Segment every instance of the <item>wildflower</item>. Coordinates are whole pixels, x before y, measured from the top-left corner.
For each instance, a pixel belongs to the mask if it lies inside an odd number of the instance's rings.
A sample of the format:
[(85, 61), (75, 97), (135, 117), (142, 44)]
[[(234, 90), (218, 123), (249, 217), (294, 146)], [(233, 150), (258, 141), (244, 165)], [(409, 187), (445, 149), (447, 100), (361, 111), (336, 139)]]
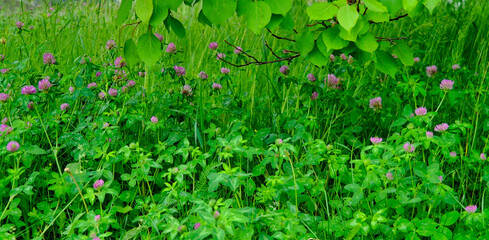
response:
[(134, 80), (130, 80), (127, 82), (127, 86), (130, 87), (131, 87), (135, 86), (136, 82)]
[(226, 75), (230, 73), (230, 69), (226, 68), (221, 68), (221, 73)]
[(350, 54), (348, 57), (347, 63), (348, 62), (349, 64), (353, 63), (354, 59)]
[(217, 58), (215, 59), (219, 60), (223, 59), (227, 56), (223, 53), (218, 53), (217, 56)]
[(460, 69), (460, 68), (459, 64), (454, 64), (453, 66), (452, 64), (452, 69), (455, 71), (459, 69)]
[(93, 188), (96, 190), (98, 190), (103, 187), (104, 183), (105, 182), (101, 179), (98, 180), (94, 182), (96, 183), (93, 184)]
[(196, 224), (195, 222), (194, 229), (194, 230), (198, 229), (201, 225), (198, 221)]
[(329, 57), (331, 62), (334, 62), (335, 61), (335, 57), (332, 53), (330, 56), (331, 57)]
[(398, 59), (398, 56), (394, 54), (392, 54), (392, 56), (394, 59)]
[(18, 142), (14, 141), (10, 141), (7, 145), (7, 147), (6, 147), (9, 152), (14, 152), (18, 151), (18, 150), (20, 146), (20, 144)]
[(71, 86), (69, 87), (69, 91), (72, 95), (74, 91), (74, 88)]
[(122, 92), (125, 93), (128, 91), (128, 87), (126, 86), (122, 86)]
[(80, 60), (80, 64), (86, 64), (87, 62), (91, 62), (92, 61), (90, 57), (84, 57)]
[(385, 177), (389, 180), (393, 180), (393, 174), (391, 172), (387, 172), (389, 173), (386, 173)]
[(99, 96), (100, 99), (104, 99), (106, 95), (105, 94), (104, 92), (100, 92), (98, 96)]
[(475, 213), (477, 209), (477, 206), (475, 205), (468, 205), (470, 206), (466, 206), (465, 209), (468, 213)]
[(4, 93), (0, 93), (0, 102), (6, 102), (9, 98), (10, 96), (9, 95)]
[(208, 74), (207, 76), (206, 72), (202, 71), (198, 74), (198, 77), (202, 79), (202, 80), (206, 80), (208, 78)]
[(161, 34), (157, 33), (154, 33), (154, 34), (158, 39), (161, 43), (164, 39), (164, 38)]
[(146, 76), (146, 72), (139, 72), (139, 77), (145, 77)]
[(382, 108), (382, 101), (381, 97), (376, 97), (371, 99), (370, 98), (369, 104), (370, 108), (371, 108), (375, 111), (380, 110), (378, 109)]
[(317, 92), (313, 92), (311, 96), (311, 100), (316, 100), (318, 97), (318, 93)]
[(50, 53), (45, 53), (43, 56), (43, 61), (45, 65), (49, 65), (57, 63), (56, 62), (54, 55), (53, 55)]
[(166, 51), (168, 53), (175, 53), (177, 52), (175, 44), (171, 42), (171, 43), (168, 44)]
[(0, 62), (3, 62), (5, 60), (5, 56), (1, 54), (0, 55)]
[(100, 77), (102, 74), (102, 72), (98, 71), (96, 73), (96, 77)]
[(315, 76), (311, 73), (310, 72), (307, 76), (308, 80), (312, 81), (310, 82), (315, 82), (317, 80)]
[(96, 215), (94, 218), (94, 221), (97, 222), (100, 220), (101, 216), (100, 215)]
[(108, 122), (106, 122), (103, 124), (103, 128), (107, 129), (110, 125)]
[(41, 91), (47, 92), (48, 90), (52, 85), (49, 80), (50, 78), (49, 76), (45, 78), (38, 82), (38, 89)]
[(117, 46), (114, 40), (108, 40), (106, 43), (106, 49), (109, 50), (116, 48)]
[(20, 21), (17, 21), (15, 24), (18, 29), (22, 29), (24, 25), (24, 23)]
[(89, 83), (87, 87), (90, 88), (92, 88), (97, 87), (97, 83), (93, 82), (91, 83)]
[(429, 138), (433, 138), (433, 132), (429, 131), (426, 132), (426, 137)]
[(181, 224), (178, 228), (178, 232), (181, 232), (186, 230), (188, 228), (186, 226), (182, 225)]
[(178, 77), (179, 76), (184, 76), (186, 73), (186, 71), (184, 67), (178, 66), (174, 66), (174, 70), (176, 71)]
[(214, 50), (218, 48), (218, 46), (217, 42), (212, 42), (209, 44), (209, 48), (212, 50)]
[(284, 65), (282, 66), (281, 66), (279, 70), (282, 74), (287, 75), (288, 75), (289, 71), (289, 67), (285, 65)]
[(4, 117), (1, 122), (2, 124), (6, 124), (8, 122), (8, 118), (6, 117)]
[(437, 67), (434, 65), (430, 66), (429, 65), (426, 69), (427, 76), (430, 77), (436, 74), (437, 72)]
[[(339, 79), (333, 74), (328, 74), (327, 79), (327, 85), (332, 88), (337, 89), (339, 88)], [(326, 80), (325, 78), (325, 82), (326, 84)]]
[(0, 72), (3, 74), (5, 74), (9, 72), (10, 70), (7, 68), (3, 68), (5, 69), (1, 69)]
[(450, 126), (446, 123), (441, 123), (443, 124), (436, 125), (434, 129), (434, 131), (438, 132), (442, 132), (447, 130), (449, 127)]
[(371, 137), (370, 139), (371, 143), (375, 145), (380, 144), (383, 140), (382, 138), (376, 137)]
[(416, 63), (420, 62), (420, 58), (418, 57), (416, 57), (413, 59), (415, 63)]
[(441, 181), (439, 182), (443, 182), (443, 176), (439, 176), (438, 179)]
[(219, 211), (215, 211), (213, 215), (213, 216), (215, 219), (219, 218), (220, 214), (220, 212)]
[(404, 150), (409, 153), (411, 153), (415, 150), (415, 146), (412, 144), (408, 142), (406, 142), (403, 146)]
[(116, 97), (118, 93), (119, 92), (115, 89), (114, 88), (110, 88), (108, 92), (109, 95), (113, 97)]
[(218, 83), (213, 83), (212, 86), (213, 89), (216, 90), (222, 89), (222, 85)]
[(193, 94), (192, 91), (192, 89), (190, 85), (184, 85), (181, 90), (181, 94), (183, 95), (190, 96)]
[(29, 108), (27, 109), (32, 109), (34, 104), (35, 103), (31, 101), (29, 102), (27, 107)]
[(451, 153), (450, 151), (450, 156), (452, 157), (456, 157), (457, 155), (457, 153), (452, 151)]
[(486, 155), (483, 153), (480, 154), (480, 159), (482, 160), (486, 160)]
[(242, 48), (238, 46), (238, 48), (237, 46), (234, 50), (234, 53), (238, 55), (243, 52)]
[(415, 110), (415, 114), (418, 116), (422, 116), (426, 115), (427, 111), (428, 110), (424, 107), (420, 107)]
[(69, 108), (69, 104), (67, 103), (63, 103), (63, 105), (62, 103), (60, 107), (62, 111), (64, 111), (68, 109)]
[(159, 121), (157, 117), (153, 116), (152, 115), (151, 119), (150, 119), (153, 124), (157, 124), (158, 122)]
[(117, 68), (123, 68), (126, 64), (123, 60), (123, 58), (121, 57), (117, 57), (114, 62), (114, 66)]
[(28, 86), (23, 87), (21, 91), (21, 94), (26, 95), (34, 94), (37, 93), (37, 89), (33, 86), (32, 85), (28, 85)]
[(347, 58), (345, 54), (343, 52), (340, 56), (340, 57), (342, 60), (346, 60)]
[(440, 84), (440, 89), (442, 90), (449, 91), (447, 90), (452, 90), (453, 88), (454, 81), (446, 79), (443, 79)]

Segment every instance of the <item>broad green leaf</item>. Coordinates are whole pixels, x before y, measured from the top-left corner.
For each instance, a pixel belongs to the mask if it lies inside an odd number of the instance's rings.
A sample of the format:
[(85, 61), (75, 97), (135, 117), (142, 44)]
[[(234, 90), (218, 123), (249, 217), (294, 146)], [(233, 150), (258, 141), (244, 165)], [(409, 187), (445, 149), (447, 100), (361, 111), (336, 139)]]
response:
[(125, 22), (129, 15), (132, 7), (133, 0), (122, 0), (119, 8), (117, 13), (117, 17), (116, 21), (118, 25), (120, 25)]
[(381, 3), (376, 0), (363, 0), (364, 4), (367, 6), (369, 11), (380, 12), (386, 12), (388, 11), (386, 6), (385, 6)]
[(413, 54), (411, 48), (404, 42), (406, 41), (396, 41), (396, 45), (394, 46), (394, 50), (393, 52), (401, 61), (404, 65), (409, 66), (413, 65), (414, 63), (414, 59)]
[(371, 12), (367, 11), (367, 13), (366, 15), (369, 21), (372, 21), (378, 23), (382, 22), (386, 22), (390, 20), (390, 16), (389, 13)]
[(151, 0), (136, 0), (135, 9), (137, 15), (141, 21), (145, 23), (149, 23), (150, 20), (153, 12), (153, 1)]
[(124, 57), (128, 65), (132, 67), (136, 65), (139, 61), (138, 51), (137, 47), (135, 43), (132, 39), (127, 39), (124, 45)]
[(308, 59), (315, 65), (320, 67), (325, 65), (328, 63), (329, 59), (329, 54), (327, 58), (319, 49), (317, 45), (318, 44), (315, 44), (313, 49), (312, 50), (307, 56)]
[(184, 38), (186, 34), (186, 31), (182, 23), (178, 20), (170, 15), (169, 14), (167, 18), (165, 21), (171, 28), (174, 33), (180, 38)]
[(163, 1), (155, 0), (153, 0), (153, 4), (154, 8), (153, 13), (152, 15), (149, 23), (153, 26), (158, 26), (167, 18), (168, 14), (168, 9)]
[(298, 50), (301, 54), (303, 56), (305, 56), (313, 49), (314, 45), (314, 36), (311, 32), (307, 31), (306, 30), (303, 34), (296, 39), (295, 45)]
[(395, 17), (394, 15), (399, 12), (399, 11), (402, 7), (402, 0), (377, 0), (380, 2), (387, 8), (389, 13), (393, 16)]
[(423, 3), (428, 10), (429, 10), (429, 11), (431, 15), (434, 9), (441, 1), (442, 0), (423, 0)]
[(252, 0), (238, 0), (236, 11), (238, 15), (239, 16), (246, 15), (246, 14), (250, 8), (250, 6), (252, 2)]
[(355, 42), (356, 46), (360, 49), (364, 51), (370, 52), (374, 52), (378, 47), (378, 44), (376, 40), (374, 35), (370, 32), (367, 32), (367, 33), (363, 35), (358, 38), (357, 42)]
[(284, 18), (283, 15), (277, 14), (272, 14), (270, 21), (267, 25), (266, 28), (273, 30), (277, 28), (282, 22)]
[(137, 43), (138, 54), (141, 59), (145, 64), (150, 65), (150, 66), (155, 64), (159, 59), (161, 55), (161, 44), (157, 37), (152, 34), (153, 33), (148, 32), (140, 36)]
[(158, 0), (156, 1), (164, 2), (165, 6), (169, 9), (176, 11), (181, 4), (182, 4), (182, 0)]
[(271, 10), (269, 6), (266, 2), (254, 2), (249, 6), (251, 7), (248, 11), (245, 16), (247, 23), (248, 28), (252, 30), (255, 34), (257, 34), (267, 25), (271, 18)]
[(205, 15), (213, 24), (220, 25), (227, 21), (230, 17), (232, 17), (236, 9), (237, 5), (237, 4), (236, 0), (204, 0), (202, 9)]
[(46, 151), (42, 149), (38, 146), (37, 145), (33, 145), (31, 146), (27, 149), (27, 153), (35, 155), (39, 155), (46, 154)]
[(329, 50), (328, 49), (324, 42), (323, 38), (322, 40), (322, 35), (319, 35), (318, 39), (316, 40), (316, 44), (318, 48), (324, 56), (329, 57), (333, 53), (333, 49)]
[(369, 25), (369, 24), (366, 18), (362, 16), (360, 16), (355, 25), (350, 32), (346, 31), (341, 25), (340, 28), (340, 37), (348, 41), (353, 41), (353, 42), (357, 41), (357, 36), (363, 34), (368, 31)]
[(375, 54), (375, 64), (376, 68), (380, 70), (382, 72), (394, 78), (396, 73), (397, 73), (397, 65), (394, 58), (393, 58), (391, 54), (389, 54), (386, 52), (378, 50)]
[(401, 0), (403, 1), (403, 5), (404, 11), (405, 9), (408, 13), (409, 12), (415, 9), (416, 5), (418, 4), (418, 0)]
[(198, 21), (203, 24), (212, 27), (212, 22), (210, 22), (210, 21), (205, 15), (202, 10), (199, 13), (198, 17)]
[(280, 26), (282, 29), (292, 31), (295, 25), (294, 20), (290, 15), (290, 13), (287, 15), (283, 16), (283, 19), (280, 25)]
[(265, 0), (265, 1), (270, 7), (272, 13), (277, 14), (285, 15), (291, 9), (292, 5), (292, 0)]
[(313, 20), (328, 20), (334, 17), (335, 15), (338, 11), (338, 7), (331, 3), (325, 2), (321, 2), (317, 3), (313, 3), (310, 7), (307, 8), (307, 13), (310, 19)]
[(328, 49), (329, 50), (333, 49), (336, 50), (341, 49), (347, 46), (348, 46), (349, 42), (343, 39), (338, 35), (340, 31), (338, 27), (332, 27), (334, 28), (329, 28), (322, 32), (322, 38), (324, 42)]
[(356, 9), (356, 6), (346, 5), (345, 5), (338, 10), (337, 17), (339, 24), (349, 32), (351, 31), (351, 30), (355, 25), (359, 17), (359, 15)]

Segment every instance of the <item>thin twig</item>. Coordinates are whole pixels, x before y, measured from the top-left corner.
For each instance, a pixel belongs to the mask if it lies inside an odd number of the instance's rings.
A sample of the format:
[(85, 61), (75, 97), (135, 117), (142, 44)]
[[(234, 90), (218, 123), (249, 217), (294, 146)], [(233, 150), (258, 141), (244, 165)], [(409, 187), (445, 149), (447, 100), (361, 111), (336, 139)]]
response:
[(394, 44), (394, 40), (403, 40), (408, 38), (404, 37), (394, 38), (382, 37), (376, 37), (376, 38), (378, 42), (383, 41), (388, 41), (393, 44)]
[(281, 59), (281, 57), (280, 57), (276, 54), (275, 53), (270, 46), (269, 46), (267, 41), (265, 41), (265, 45), (271, 52), (276, 58)]
[(262, 65), (267, 64), (284, 61), (289, 61), (300, 56), (300, 54), (298, 54), (285, 58), (281, 58), (276, 60), (270, 61), (266, 61), (264, 62), (260, 61), (248, 62), (244, 64), (235, 64), (228, 61), (224, 59), (220, 58), (219, 60), (220, 60), (235, 67), (242, 67), (254, 64), (257, 65)]
[(283, 37), (278, 36), (272, 33), (271, 30), (270, 31), (267, 27), (268, 32), (274, 37), (278, 39), (290, 41), (295, 42), (295, 40), (293, 39), (291, 39)]
[[(259, 61), (253, 56), (245, 52), (244, 50), (240, 50), (243, 54), (250, 58), (251, 58), (257, 62)], [(230, 43), (226, 40), (225, 41), (226, 43), (236, 49), (238, 49), (237, 47)]]

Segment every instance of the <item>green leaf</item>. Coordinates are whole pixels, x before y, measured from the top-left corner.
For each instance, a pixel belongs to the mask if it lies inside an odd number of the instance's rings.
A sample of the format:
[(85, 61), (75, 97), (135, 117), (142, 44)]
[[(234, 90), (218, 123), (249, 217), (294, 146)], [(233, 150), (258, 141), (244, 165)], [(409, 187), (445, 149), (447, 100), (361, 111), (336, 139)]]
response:
[(158, 0), (156, 1), (164, 2), (165, 6), (169, 9), (176, 11), (181, 4), (182, 4), (182, 0)]
[(265, 1), (269, 6), (271, 10), (272, 13), (276, 14), (280, 14), (285, 15), (291, 9), (292, 5), (292, 1), (290, 0), (265, 0)]
[(294, 20), (290, 15), (290, 13), (283, 17), (283, 21), (281, 22), (280, 27), (285, 30), (291, 31), (293, 30), (295, 25)]
[(180, 38), (184, 38), (186, 34), (186, 31), (182, 23), (178, 20), (170, 15), (169, 14), (167, 18), (165, 21), (171, 28), (174, 33)]
[(236, 0), (204, 0), (202, 9), (206, 17), (213, 23), (217, 25), (220, 25), (227, 21), (234, 13), (236, 9), (237, 5)]
[(318, 48), (324, 56), (329, 57), (333, 53), (333, 49), (329, 50), (328, 49), (324, 42), (323, 38), (322, 40), (322, 35), (319, 35), (319, 36), (316, 42), (315, 42)]
[(150, 65), (150, 66), (155, 64), (159, 59), (161, 55), (161, 44), (157, 37), (152, 34), (153, 33), (148, 32), (140, 36), (138, 40), (137, 46), (138, 54), (141, 59), (145, 64)]
[(205, 15), (201, 9), (198, 16), (198, 21), (202, 24), (207, 25), (211, 27), (212, 27), (212, 22), (210, 22), (210, 21)]
[(250, 6), (252, 2), (252, 0), (238, 0), (236, 11), (238, 15), (238, 16), (242, 16), (247, 14), (247, 13), (250, 8)]
[(370, 32), (367, 32), (367, 33), (363, 35), (358, 38), (357, 42), (355, 42), (356, 46), (360, 49), (364, 51), (370, 52), (374, 52), (378, 47), (378, 44), (376, 40), (374, 35)]
[(128, 65), (132, 67), (136, 65), (140, 60), (138, 55), (138, 51), (137, 47), (135, 43), (132, 39), (127, 39), (124, 45), (124, 57)]
[(381, 3), (376, 0), (363, 0), (364, 4), (367, 6), (369, 11), (378, 12), (386, 12), (388, 11), (386, 6), (385, 6)]
[(260, 33), (261, 30), (267, 25), (271, 18), (271, 10), (269, 6), (266, 2), (254, 2), (250, 5), (251, 7), (247, 12), (245, 16), (247, 23), (248, 28), (250, 29), (256, 34)]
[(303, 56), (305, 56), (313, 49), (314, 45), (314, 36), (311, 32), (307, 31), (306, 30), (303, 34), (296, 39), (295, 45), (298, 50), (301, 54)]
[(375, 23), (386, 22), (390, 20), (390, 15), (388, 13), (372, 12), (367, 11), (366, 17), (367, 15), (368, 20), (375, 22)]
[(137, 15), (141, 21), (145, 23), (149, 23), (150, 20), (153, 12), (153, 1), (151, 0), (136, 0), (135, 9)]
[(38, 146), (36, 145), (32, 145), (32, 147), (31, 145), (27, 151), (27, 153), (35, 155), (39, 155), (46, 154), (46, 151), (42, 149)]
[(394, 46), (394, 50), (393, 52), (401, 61), (405, 66), (410, 66), (414, 64), (414, 60), (412, 51), (410, 47), (404, 42), (406, 41), (396, 41), (396, 45)]
[(332, 27), (334, 28), (329, 28), (322, 32), (322, 38), (324, 42), (328, 49), (329, 50), (333, 49), (336, 50), (341, 49), (347, 46), (348, 46), (349, 42), (343, 39), (338, 35), (340, 31), (338, 27)]
[(389, 13), (393, 16), (402, 8), (402, 1), (400, 0), (394, 0), (396, 1), (390, 0), (377, 0), (380, 2), (388, 9)]
[(120, 25), (125, 22), (129, 15), (132, 7), (133, 0), (122, 0), (119, 8), (117, 14), (116, 22), (119, 26)]
[(403, 5), (404, 11), (405, 9), (408, 13), (409, 12), (415, 9), (416, 5), (418, 4), (418, 0), (401, 0), (403, 1)]
[(310, 51), (307, 57), (313, 64), (320, 67), (325, 65), (328, 63), (329, 59), (329, 54), (328, 57), (324, 56), (322, 52), (319, 49), (316, 43), (314, 46), (314, 47), (311, 52)]
[(155, 0), (153, 0), (154, 9), (149, 23), (153, 26), (158, 26), (167, 18), (168, 14), (168, 9), (163, 1)]
[(325, 2), (320, 2), (318, 3), (314, 3), (309, 7), (307, 9), (307, 14), (311, 20), (328, 20), (334, 17), (335, 15), (338, 11), (338, 7), (331, 3)]
[(270, 21), (267, 25), (266, 28), (273, 30), (277, 28), (282, 22), (284, 17), (282, 16), (284, 15), (276, 14), (272, 14)]
[(428, 10), (429, 10), (429, 11), (431, 15), (434, 9), (441, 1), (442, 0), (423, 0), (423, 3)]
[(386, 52), (378, 50), (375, 54), (375, 64), (376, 68), (380, 70), (382, 72), (389, 75), (394, 78), (397, 71), (397, 65), (394, 58), (393, 58), (391, 54), (389, 54)]
[(345, 5), (338, 10), (337, 17), (339, 24), (349, 32), (351, 31), (351, 30), (355, 25), (359, 17), (359, 15), (357, 11), (355, 6), (349, 5)]

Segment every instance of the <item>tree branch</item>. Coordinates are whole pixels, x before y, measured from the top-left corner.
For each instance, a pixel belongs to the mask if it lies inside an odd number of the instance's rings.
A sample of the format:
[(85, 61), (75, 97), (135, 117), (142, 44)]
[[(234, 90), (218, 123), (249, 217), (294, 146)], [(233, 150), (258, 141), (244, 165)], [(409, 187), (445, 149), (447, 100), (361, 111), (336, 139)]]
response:
[(275, 53), (268, 44), (267, 40), (266, 42), (265, 40), (265, 45), (271, 52), (276, 58), (280, 59), (282, 58), (277, 55)]
[(378, 42), (383, 41), (388, 41), (392, 44), (396, 44), (394, 42), (394, 40), (403, 40), (408, 38), (404, 37), (395, 38), (381, 37), (376, 37), (376, 38)]
[(291, 39), (283, 37), (278, 36), (272, 33), (271, 30), (270, 31), (267, 27), (267, 31), (274, 37), (278, 39), (290, 41), (295, 42), (295, 40), (293, 39)]

